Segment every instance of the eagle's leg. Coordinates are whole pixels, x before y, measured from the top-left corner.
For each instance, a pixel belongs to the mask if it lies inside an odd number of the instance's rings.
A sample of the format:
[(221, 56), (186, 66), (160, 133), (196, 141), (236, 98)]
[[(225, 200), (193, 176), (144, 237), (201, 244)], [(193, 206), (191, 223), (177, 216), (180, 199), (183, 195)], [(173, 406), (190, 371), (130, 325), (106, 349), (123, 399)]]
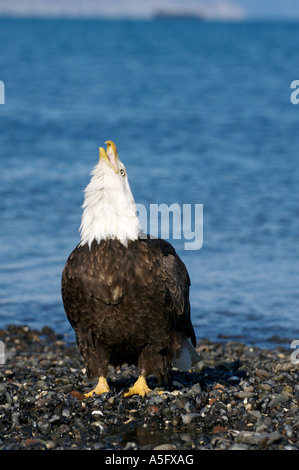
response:
[(140, 375), (136, 382), (134, 384), (124, 395), (124, 397), (129, 397), (136, 394), (141, 396), (144, 397), (151, 389), (147, 386), (146, 379), (143, 375)]
[(98, 382), (98, 383), (94, 389), (89, 392), (84, 394), (85, 398), (90, 397), (94, 395), (100, 395), (103, 393), (108, 393), (110, 390), (106, 378), (102, 376), (100, 376)]

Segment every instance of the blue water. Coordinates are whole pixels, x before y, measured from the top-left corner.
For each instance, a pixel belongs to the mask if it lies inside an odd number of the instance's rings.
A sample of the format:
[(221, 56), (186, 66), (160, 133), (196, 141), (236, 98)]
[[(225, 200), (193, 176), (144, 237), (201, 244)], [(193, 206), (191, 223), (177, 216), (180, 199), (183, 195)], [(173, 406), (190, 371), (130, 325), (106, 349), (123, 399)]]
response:
[(116, 142), (120, 157), (126, 165), (135, 200), (148, 206), (152, 203), (204, 204), (204, 244), (199, 251), (185, 251), (183, 240), (171, 240), (188, 268), (192, 282), (191, 299), (193, 321), (198, 338), (207, 337), (213, 340), (222, 335), (265, 347), (274, 347), (278, 342), (268, 340), (276, 335), (288, 342), (299, 337), (298, 313), (299, 287), (299, 107), (290, 103), (290, 83), (298, 78), (298, 53), (299, 25), (295, 23), (209, 23), (193, 21), (129, 21), (0, 19), (0, 79), (5, 83), (6, 101), (0, 108), (0, 327), (13, 323), (24, 323), (37, 328), (47, 325), (74, 338), (63, 311), (60, 293), (60, 275), (67, 257), (78, 241), (83, 191), (98, 157), (98, 149), (108, 138)]

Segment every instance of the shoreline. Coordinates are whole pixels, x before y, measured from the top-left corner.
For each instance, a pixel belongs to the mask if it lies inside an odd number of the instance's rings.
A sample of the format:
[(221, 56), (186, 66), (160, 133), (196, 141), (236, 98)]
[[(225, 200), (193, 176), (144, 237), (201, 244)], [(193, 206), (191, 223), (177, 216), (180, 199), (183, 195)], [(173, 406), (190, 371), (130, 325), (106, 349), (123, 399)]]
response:
[(167, 386), (158, 388), (155, 379), (151, 377), (147, 381), (152, 391), (145, 398), (137, 397), (124, 398), (123, 393), (137, 378), (137, 368), (126, 364), (119, 368), (109, 367), (108, 382), (112, 391), (97, 398), (81, 399), (81, 394), (93, 387), (96, 381), (86, 378), (83, 363), (76, 346), (48, 327), (36, 330), (23, 325), (12, 325), (0, 330), (0, 341), (4, 343), (6, 362), (0, 366), (0, 450), (29, 449), (56, 449), (143, 450), (260, 450), (299, 450), (299, 366), (291, 362), (291, 350), (282, 346), (267, 350), (233, 341), (212, 342), (208, 340), (200, 340), (196, 349), (202, 359), (193, 366), (190, 372), (172, 371), (172, 382)]

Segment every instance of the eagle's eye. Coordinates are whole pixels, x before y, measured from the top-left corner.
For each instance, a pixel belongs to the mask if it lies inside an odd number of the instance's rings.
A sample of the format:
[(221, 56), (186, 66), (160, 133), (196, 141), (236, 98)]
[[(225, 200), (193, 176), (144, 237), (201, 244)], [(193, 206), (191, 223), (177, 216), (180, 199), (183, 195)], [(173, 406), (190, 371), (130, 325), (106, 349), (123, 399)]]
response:
[(126, 173), (124, 169), (120, 169), (120, 174), (124, 177)]

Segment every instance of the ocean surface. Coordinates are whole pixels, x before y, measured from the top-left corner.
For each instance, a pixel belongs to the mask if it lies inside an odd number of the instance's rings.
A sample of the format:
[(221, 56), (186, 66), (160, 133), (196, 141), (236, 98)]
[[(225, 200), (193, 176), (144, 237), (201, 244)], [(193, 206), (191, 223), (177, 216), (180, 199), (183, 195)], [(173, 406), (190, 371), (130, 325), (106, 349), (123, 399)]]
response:
[(293, 23), (211, 23), (190, 20), (121, 21), (83, 20), (9, 19), (1, 18), (0, 23), (0, 79), (5, 83), (5, 104), (0, 106), (0, 328), (10, 324), (27, 324), (34, 328), (49, 326), (73, 340), (74, 335), (64, 313), (60, 291), (61, 272), (68, 256), (78, 242), (84, 189), (98, 160), (98, 149), (108, 138), (117, 144), (120, 158), (126, 166), (135, 201), (149, 208), (151, 204), (203, 204), (203, 244), (200, 250), (184, 250), (184, 239), (169, 239), (188, 268), (192, 283), (191, 292), (192, 319), (198, 339), (205, 337), (215, 340), (235, 339), (266, 348), (277, 346), (282, 338), (287, 348), (299, 335), (299, 106), (291, 103), (291, 81), (299, 80), (298, 61), (299, 24)]

